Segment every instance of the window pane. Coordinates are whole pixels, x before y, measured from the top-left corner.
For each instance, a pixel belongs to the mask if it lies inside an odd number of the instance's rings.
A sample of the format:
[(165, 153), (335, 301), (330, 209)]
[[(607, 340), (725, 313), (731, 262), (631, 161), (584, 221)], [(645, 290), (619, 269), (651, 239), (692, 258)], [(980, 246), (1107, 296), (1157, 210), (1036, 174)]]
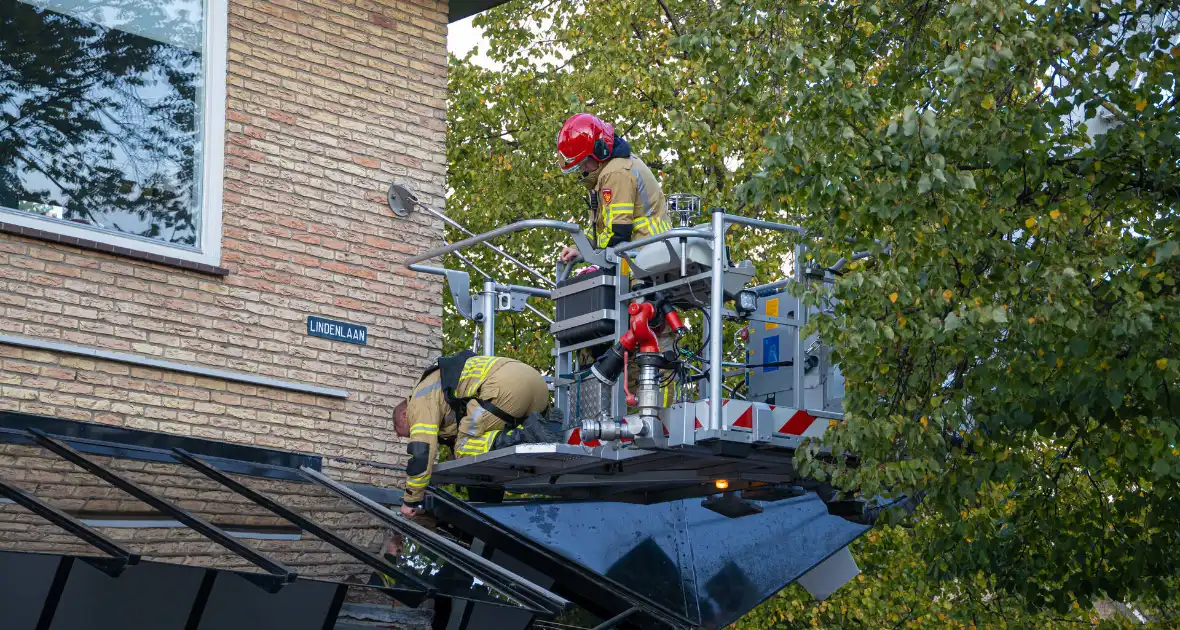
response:
[(203, 0), (0, 0), (0, 208), (7, 212), (29, 213), (116, 233), (195, 248), (200, 246), (201, 141), (203, 85), (202, 46), (205, 25)]

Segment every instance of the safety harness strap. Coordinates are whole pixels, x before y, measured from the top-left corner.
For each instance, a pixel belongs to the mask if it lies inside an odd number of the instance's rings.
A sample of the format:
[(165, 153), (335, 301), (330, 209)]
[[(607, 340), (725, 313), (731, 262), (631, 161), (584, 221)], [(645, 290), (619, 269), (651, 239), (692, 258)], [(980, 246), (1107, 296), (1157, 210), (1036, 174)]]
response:
[(490, 401), (473, 397), (460, 397), (456, 395), (459, 383), (463, 376), (465, 366), (470, 359), (480, 356), (469, 350), (465, 350), (453, 356), (440, 358), (435, 365), (427, 368), (419, 382), (435, 371), (440, 371), (440, 382), (447, 404), (455, 414), (456, 420), (463, 418), (466, 414), (467, 404), (475, 399), (481, 407), (502, 420), (511, 427), (522, 423), (525, 418), (518, 418), (495, 405)]
[(477, 399), (478, 404), (484, 409), (501, 419), (509, 426), (514, 426), (520, 424), (524, 419), (513, 416), (506, 411), (498, 407), (489, 401), (480, 399)]
[(440, 384), (447, 402), (455, 414), (456, 420), (463, 418), (466, 413), (466, 400), (458, 398), (455, 393), (462, 377), (463, 369), (468, 359), (477, 356), (473, 351), (466, 350), (449, 357), (442, 357), (436, 362), (440, 373)]

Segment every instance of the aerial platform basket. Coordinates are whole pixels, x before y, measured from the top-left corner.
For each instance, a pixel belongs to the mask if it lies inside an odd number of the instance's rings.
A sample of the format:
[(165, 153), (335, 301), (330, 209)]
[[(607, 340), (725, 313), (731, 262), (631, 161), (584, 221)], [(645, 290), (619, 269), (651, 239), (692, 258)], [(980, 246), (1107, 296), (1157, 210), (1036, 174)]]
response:
[[(549, 375), (562, 436), (560, 443), (519, 445), (435, 465), (432, 484), (503, 490), (509, 499), (497, 504), (457, 505), (432, 488), (441, 516), (487, 534), (490, 546), (518, 559), (544, 547), (615, 583), (609, 591), (637, 598), (594, 611), (595, 601), (577, 600), (613, 627), (723, 627), (783, 586), (798, 580), (821, 600), (858, 572), (846, 546), (868, 527), (841, 517), (830, 488), (799, 477), (794, 466), (795, 451), (806, 443), (823, 449), (822, 438), (830, 423), (842, 419), (843, 377), (822, 340), (803, 332), (810, 318), (827, 316), (834, 305), (803, 306), (796, 288), (830, 284), (848, 260), (824, 269), (808, 262), (805, 230), (794, 226), (712, 211), (706, 223), (691, 221), (700, 198), (668, 196), (681, 224), (660, 234), (596, 251), (575, 223), (531, 218), (475, 235), (433, 208), (419, 207), (470, 236), (404, 260), (410, 270), (443, 276), (458, 313), (478, 324), (471, 349), (496, 355), (496, 313), (530, 311), (547, 323), (554, 340), (554, 363)], [(667, 311), (701, 311), (707, 319), (706, 346), (697, 352), (677, 347), (627, 346), (639, 380), (632, 403), (617, 368), (628, 363), (621, 351), (606, 355), (619, 349), (624, 333), (651, 337), (644, 323), (654, 310), (675, 330)], [(553, 277), (533, 269), (492, 244), (493, 240), (536, 228), (561, 231), (579, 248), (587, 273), (572, 274), (574, 264), (559, 264)], [(794, 274), (788, 278), (754, 285), (755, 267), (750, 261), (732, 261), (726, 234), (736, 227), (771, 232), (794, 243)], [(485, 247), (539, 281), (541, 286), (505, 285), (474, 265), (462, 250)], [(472, 291), (468, 272), (423, 264), (452, 254), (483, 276), (482, 288)], [(724, 322), (738, 322), (741, 332), (730, 344)], [(671, 381), (674, 401), (652, 395)], [(530, 302), (553, 302), (553, 318)], [(539, 561), (530, 565), (546, 575), (555, 568)], [(664, 611), (662, 620), (645, 611), (649, 603)]]
[[(708, 225), (689, 227), (685, 223), (662, 234), (595, 251), (575, 224), (535, 218), (507, 225), (406, 259), (409, 269), (445, 276), (459, 312), (480, 323), (482, 354), (495, 354), (495, 320), (497, 312), (525, 310), (529, 299), (555, 300), (557, 316), (549, 327), (554, 336), (554, 405), (560, 410), (564, 444), (491, 453), (477, 459), (444, 463), (436, 467), (436, 481), (493, 487), (561, 497), (609, 496), (616, 500), (657, 501), (658, 497), (702, 494), (708, 481), (720, 482), (733, 492), (754, 484), (783, 483), (793, 479), (792, 454), (805, 438), (820, 438), (831, 420), (840, 420), (843, 385), (838, 366), (831, 365), (829, 348), (801, 332), (810, 317), (822, 315), (826, 308), (802, 307), (789, 290), (792, 285), (832, 280), (832, 270), (796, 267), (793, 278), (752, 286), (753, 265), (731, 261), (725, 233), (734, 225), (801, 235), (801, 228), (716, 212)], [(599, 392), (586, 365), (578, 365), (588, 350), (599, 353), (623, 335), (629, 325), (628, 306), (662, 298), (678, 309), (706, 311), (709, 327), (704, 356), (676, 357), (697, 375), (680, 383), (681, 401), (630, 415), (621, 381)], [(545, 279), (548, 288), (501, 284), (488, 277), (481, 292), (464, 294), (470, 284), (466, 272), (422, 265), (424, 261), (462, 253), (465, 248), (490, 245), (490, 240), (535, 228), (566, 231), (597, 269), (573, 281), (569, 266), (559, 266), (555, 279)], [(747, 347), (734, 349), (723, 338), (723, 321), (745, 322), (748, 335)], [(737, 377), (744, 381), (740, 396), (724, 379)], [(804, 259), (801, 243), (795, 250), (796, 261)], [(636, 272), (626, 275), (624, 259)], [(544, 275), (521, 265), (536, 277)]]
[(580, 427), (567, 432), (566, 443), (520, 445), (436, 465), (433, 482), (504, 489), (508, 492), (582, 499), (612, 500), (637, 503), (649, 503), (719, 493), (718, 482), (730, 492), (797, 482), (792, 463), (795, 449), (804, 437), (821, 437), (829, 422), (795, 409), (754, 402), (726, 399), (723, 404), (727, 426), (722, 431), (708, 432), (700, 421), (708, 415), (708, 402), (674, 404), (662, 414), (661, 429), (656, 436), (624, 441), (582, 440)]

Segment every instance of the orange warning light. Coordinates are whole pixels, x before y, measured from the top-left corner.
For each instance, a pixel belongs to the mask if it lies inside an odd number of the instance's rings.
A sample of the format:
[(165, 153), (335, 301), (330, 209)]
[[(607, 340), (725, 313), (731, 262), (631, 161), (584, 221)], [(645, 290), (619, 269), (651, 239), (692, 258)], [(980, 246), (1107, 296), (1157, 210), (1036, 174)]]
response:
[(720, 490), (724, 490), (728, 488), (729, 484), (728, 480), (724, 479), (715, 480), (715, 487)]

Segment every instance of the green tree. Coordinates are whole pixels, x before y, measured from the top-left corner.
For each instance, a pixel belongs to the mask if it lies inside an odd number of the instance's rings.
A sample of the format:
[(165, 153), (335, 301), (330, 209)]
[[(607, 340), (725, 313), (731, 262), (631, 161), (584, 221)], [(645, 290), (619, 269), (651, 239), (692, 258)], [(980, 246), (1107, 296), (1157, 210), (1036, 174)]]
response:
[[(590, 110), (611, 121), (663, 178), (666, 192), (694, 192), (737, 213), (803, 224), (809, 231), (809, 263), (826, 267), (863, 249), (874, 256), (846, 267), (831, 288), (813, 290), (806, 299), (839, 298), (835, 315), (815, 322), (847, 377), (846, 416), (825, 435), (826, 445), (855, 458), (824, 459), (813, 444), (797, 458), (800, 470), (867, 497), (923, 496), (908, 529), (885, 529), (863, 552), (908, 559), (904, 572), (883, 560), (868, 565), (888, 568), (872, 587), (906, 600), (862, 625), (920, 616), (937, 628), (934, 594), (967, 607), (955, 623), (994, 621), (1023, 609), (1038, 626), (1059, 618), (1087, 622), (1093, 600), (1136, 601), (1168, 619), (1180, 562), (1173, 549), (1180, 531), (1180, 422), (1177, 417), (1177, 205), (1180, 200), (1180, 118), (1177, 114), (1180, 24), (1173, 2), (867, 0), (861, 3), (697, 2), (647, 0), (512, 2), (483, 16), (495, 70), (452, 59), (449, 145), (450, 214), (478, 231), (524, 217), (585, 218), (580, 187), (557, 172), (552, 142), (562, 118)], [(500, 331), (503, 350), (549, 366), (546, 328), (528, 314), (507, 319)], [(775, 278), (792, 244), (744, 232), (734, 247), (757, 258), (761, 281)], [(510, 246), (544, 267), (551, 266), (560, 240), (547, 233), (516, 238)], [(512, 281), (526, 279), (482, 252), (477, 262)], [(826, 626), (858, 625), (851, 617), (805, 617)], [(447, 319), (448, 344), (461, 344), (460, 321)]]
[[(811, 449), (800, 458), (801, 469), (868, 495), (922, 494), (948, 527), (929, 541), (930, 571), (966, 579), (982, 571), (1003, 591), (1019, 594), (1031, 606), (1067, 610), (1075, 598), (1168, 595), (1180, 561), (1170, 548), (1180, 531), (1177, 371), (1176, 224), (1180, 121), (1175, 108), (1179, 24), (1172, 3), (937, 3), (878, 2), (832, 10), (809, 4), (788, 10), (808, 43), (788, 65), (788, 90), (795, 94), (786, 131), (767, 140), (774, 153), (748, 191), (754, 201), (799, 208), (806, 226), (821, 237), (812, 254), (825, 265), (859, 247), (879, 252), (869, 264), (852, 267), (832, 289), (841, 301), (834, 318), (817, 322), (849, 378), (844, 419), (825, 438), (834, 451), (854, 453), (858, 461), (826, 464)], [(1084, 123), (1103, 111), (1117, 122), (1095, 138)]]
[[(937, 531), (949, 525), (939, 518), (924, 519), (912, 530), (897, 526), (880, 526), (853, 544), (853, 551), (862, 573), (823, 602), (818, 604), (799, 584), (788, 587), (755, 609), (730, 627), (734, 630), (800, 629), (815, 628), (894, 628), (939, 629), (950, 628), (1059, 630), (1082, 627), (1123, 628), (1171, 628), (1176, 624), (1175, 612), (1164, 607), (1140, 604), (1133, 610), (1106, 602), (1096, 607), (1073, 601), (1064, 612), (1030, 609), (1021, 597), (998, 590), (994, 581), (984, 572), (947, 581), (931, 579), (923, 541), (941, 534)], [(1136, 613), (1151, 622), (1143, 625)]]

